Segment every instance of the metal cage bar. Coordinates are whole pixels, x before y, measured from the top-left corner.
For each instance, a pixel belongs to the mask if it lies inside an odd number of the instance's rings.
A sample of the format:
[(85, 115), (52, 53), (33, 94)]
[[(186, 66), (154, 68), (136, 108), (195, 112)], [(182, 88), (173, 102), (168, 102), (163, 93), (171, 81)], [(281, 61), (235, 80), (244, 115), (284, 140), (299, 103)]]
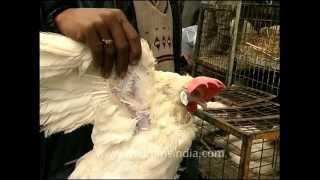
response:
[(232, 80), (232, 74), (234, 66), (234, 61), (236, 50), (238, 26), (240, 17), (241, 9), (241, 1), (238, 1), (237, 6), (235, 21), (235, 27), (233, 33), (232, 48), (229, 60), (228, 73), (226, 77), (227, 78), (226, 83), (227, 81), (227, 86), (231, 86)]
[[(279, 113), (280, 105), (276, 102), (280, 91), (279, 40), (279, 5), (264, 5), (251, 1), (242, 1), (218, 4), (201, 4), (198, 22), (197, 38), (193, 54), (194, 65), (192, 75), (195, 76), (200, 74), (217, 78), (225, 82), (227, 89), (214, 99), (229, 106), (225, 108), (215, 108), (197, 111), (194, 115), (203, 120), (200, 126), (201, 132), (200, 141), (207, 150), (223, 149), (230, 157), (202, 159), (203, 163), (209, 167), (207, 176), (217, 175), (219, 179), (238, 178), (242, 179), (255, 178), (259, 179), (270, 178), (275, 178), (279, 175), (275, 172), (279, 167), (279, 149), (277, 145), (280, 140), (280, 120)], [(211, 46), (207, 37), (211, 29), (214, 37)], [(226, 27), (230, 20), (230, 28)], [(218, 48), (225, 48), (224, 52)], [(230, 41), (227, 36), (229, 31)], [(210, 22), (206, 18), (212, 18)], [(211, 24), (214, 28), (209, 27)]]
[[(232, 14), (233, 9), (227, 6), (214, 6), (206, 4), (201, 4), (198, 23), (197, 39), (193, 55), (194, 64), (192, 76), (194, 76), (201, 71), (205, 71), (204, 75), (215, 77), (225, 82), (228, 87), (232, 84), (236, 84), (254, 88), (278, 95), (280, 91), (280, 86), (279, 35), (279, 13), (280, 9), (278, 4), (274, 5), (263, 5), (249, 1), (233, 1), (238, 5)], [(222, 43), (220, 46), (226, 46), (222, 44), (227, 43), (218, 39), (223, 37), (228, 33), (226, 24), (219, 21), (222, 12), (228, 13), (222, 19), (226, 21), (231, 21), (230, 26), (233, 31), (230, 43), (231, 49), (226, 56), (217, 52), (213, 48), (218, 46), (204, 46), (205, 41), (210, 41), (206, 37), (211, 29), (209, 26), (214, 26), (221, 30), (220, 35), (213, 33), (213, 36), (216, 38), (214, 43)], [(210, 13), (214, 15), (216, 19), (210, 19)]]

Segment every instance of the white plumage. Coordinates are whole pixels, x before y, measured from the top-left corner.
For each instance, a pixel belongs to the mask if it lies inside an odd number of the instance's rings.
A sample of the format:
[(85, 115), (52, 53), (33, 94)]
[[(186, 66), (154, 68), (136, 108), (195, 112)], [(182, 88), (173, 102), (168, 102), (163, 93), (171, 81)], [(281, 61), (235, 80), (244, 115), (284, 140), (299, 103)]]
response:
[(127, 76), (123, 79), (117, 78), (114, 71), (109, 79), (104, 79), (91, 64), (92, 59), (90, 51), (85, 45), (58, 34), (48, 33), (40, 33), (40, 125), (46, 136), (59, 132), (69, 133), (83, 125), (90, 124), (94, 125), (91, 137), (94, 145), (93, 149), (78, 160), (74, 171), (69, 178), (120, 178), (124, 179), (133, 178), (171, 178), (175, 176), (181, 160), (182, 156), (169, 156), (175, 153), (188, 150), (195, 135), (195, 127), (191, 120), (191, 116), (180, 102), (179, 95), (185, 84), (191, 81), (192, 77), (179, 75), (174, 73), (157, 71), (154, 70), (154, 58), (146, 42), (142, 39), (142, 56), (138, 66), (128, 66)]
[[(257, 139), (252, 142), (250, 157), (250, 161), (249, 168), (250, 168), (252, 173), (255, 174), (259, 174), (259, 172), (262, 174), (269, 174), (273, 173), (274, 170), (278, 170), (279, 169), (274, 169), (274, 164), (271, 163), (279, 163), (280, 157), (279, 158), (280, 153), (277, 153), (278, 149), (276, 149), (274, 145), (274, 141), (270, 141), (261, 139)], [(231, 161), (232, 161), (236, 164), (240, 165), (240, 153), (242, 146), (242, 140), (233, 135), (229, 135), (222, 138), (217, 138), (215, 139), (215, 143), (221, 145), (225, 145), (228, 139), (228, 143), (227, 147), (228, 149), (227, 153)], [(259, 130), (251, 126), (247, 126), (253, 131), (259, 131)], [(247, 129), (244, 127), (239, 129), (244, 130)], [(276, 160), (277, 162), (274, 161)]]

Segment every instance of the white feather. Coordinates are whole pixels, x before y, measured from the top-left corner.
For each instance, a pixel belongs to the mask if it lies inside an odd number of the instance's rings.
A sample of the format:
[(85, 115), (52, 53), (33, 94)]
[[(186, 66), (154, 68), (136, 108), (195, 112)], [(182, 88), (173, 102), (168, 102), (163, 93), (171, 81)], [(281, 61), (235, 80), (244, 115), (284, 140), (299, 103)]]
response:
[[(279, 153), (276, 155), (276, 151), (279, 151), (273, 146), (273, 142), (261, 139), (258, 139), (253, 141), (251, 149), (250, 158), (249, 168), (251, 169), (250, 171), (255, 174), (261, 173), (262, 174), (268, 174), (273, 173), (274, 169), (272, 165), (273, 161), (273, 156), (274, 156), (278, 156), (278, 161), (279, 159)], [(228, 149), (227, 153), (228, 153), (230, 160), (239, 165), (240, 163), (240, 154), (242, 146), (242, 140), (238, 138), (233, 135), (231, 135), (221, 138), (216, 138), (215, 143), (221, 145), (226, 145), (227, 139), (228, 141), (228, 146), (227, 144)], [(248, 127), (253, 130), (256, 128), (252, 127)], [(260, 131), (257, 128), (256, 131)], [(261, 166), (260, 168), (260, 164), (261, 162)]]
[[(40, 33), (40, 122), (41, 130), (45, 132), (46, 136), (59, 132), (69, 133), (81, 126), (88, 124), (94, 125), (91, 137), (94, 145), (93, 149), (78, 160), (75, 169), (69, 178), (75, 179), (101, 178), (105, 179), (112, 178), (130, 179), (135, 178), (173, 178), (178, 170), (182, 157), (178, 156), (173, 156), (176, 152), (188, 150), (195, 135), (195, 128), (185, 107), (180, 103), (179, 94), (185, 84), (191, 81), (192, 77), (154, 70), (155, 60), (151, 51), (148, 46), (146, 41), (141, 40), (142, 50), (142, 56), (137, 66), (129, 66), (127, 76), (123, 79), (117, 78), (114, 71), (109, 79), (104, 79), (91, 64), (92, 60), (89, 49), (84, 45), (61, 35), (50, 33)], [(149, 127), (143, 131), (137, 131), (137, 124), (149, 122)]]

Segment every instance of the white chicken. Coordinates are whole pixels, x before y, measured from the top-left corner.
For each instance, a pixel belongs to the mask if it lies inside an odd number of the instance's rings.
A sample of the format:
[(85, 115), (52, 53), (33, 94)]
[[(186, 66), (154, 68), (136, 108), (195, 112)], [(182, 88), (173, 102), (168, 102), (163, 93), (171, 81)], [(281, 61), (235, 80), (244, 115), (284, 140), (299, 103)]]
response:
[[(274, 169), (274, 166), (278, 168), (280, 159), (280, 153), (278, 152), (279, 148), (275, 149), (275, 144), (274, 146), (275, 141), (272, 141), (264, 139), (257, 139), (255, 140), (254, 140), (251, 148), (249, 169), (250, 168), (252, 173), (255, 174), (272, 174), (274, 170), (275, 171), (278, 171), (278, 169)], [(238, 165), (240, 164), (240, 151), (242, 147), (242, 140), (233, 135), (231, 135), (221, 138), (217, 138), (215, 141), (216, 144), (222, 145), (226, 144), (228, 138), (228, 144), (227, 146), (228, 150), (227, 152), (229, 157), (231, 161)], [(253, 131), (259, 131), (259, 130), (251, 126), (246, 127), (249, 128)], [(274, 165), (278, 163), (278, 166)], [(247, 129), (245, 128), (239, 128), (242, 129)]]
[(51, 33), (40, 33), (40, 126), (47, 136), (60, 132), (68, 133), (86, 124), (93, 124), (92, 140), (94, 145), (92, 150), (78, 160), (75, 169), (69, 178), (73, 179), (110, 178), (114, 179), (171, 178), (175, 176), (182, 158), (178, 152), (183, 152), (188, 150), (195, 135), (195, 127), (192, 121), (190, 112), (194, 112), (197, 108), (197, 104), (203, 104), (224, 89), (224, 85), (218, 80), (205, 77), (193, 78), (189, 76), (183, 76), (173, 73), (153, 70), (155, 60), (145, 40), (141, 40), (142, 54), (139, 64), (135, 66), (129, 66), (126, 77), (122, 79), (118, 78), (113, 71), (109, 79), (104, 79), (96, 68), (90, 64), (92, 60), (90, 50), (83, 44), (74, 41), (62, 35)]

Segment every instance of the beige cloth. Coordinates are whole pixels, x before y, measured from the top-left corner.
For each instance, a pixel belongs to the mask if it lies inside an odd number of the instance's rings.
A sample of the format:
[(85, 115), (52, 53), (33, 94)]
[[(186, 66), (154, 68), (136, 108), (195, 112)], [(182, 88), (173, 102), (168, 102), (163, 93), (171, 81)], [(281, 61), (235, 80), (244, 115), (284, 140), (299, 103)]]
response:
[(152, 51), (154, 56), (157, 60), (157, 65), (155, 66), (157, 70), (174, 72), (174, 68), (173, 43), (172, 39), (173, 33), (173, 24), (171, 7), (169, 1), (134, 1), (134, 5), (136, 14), (138, 28), (140, 36), (145, 39), (148, 43)]

